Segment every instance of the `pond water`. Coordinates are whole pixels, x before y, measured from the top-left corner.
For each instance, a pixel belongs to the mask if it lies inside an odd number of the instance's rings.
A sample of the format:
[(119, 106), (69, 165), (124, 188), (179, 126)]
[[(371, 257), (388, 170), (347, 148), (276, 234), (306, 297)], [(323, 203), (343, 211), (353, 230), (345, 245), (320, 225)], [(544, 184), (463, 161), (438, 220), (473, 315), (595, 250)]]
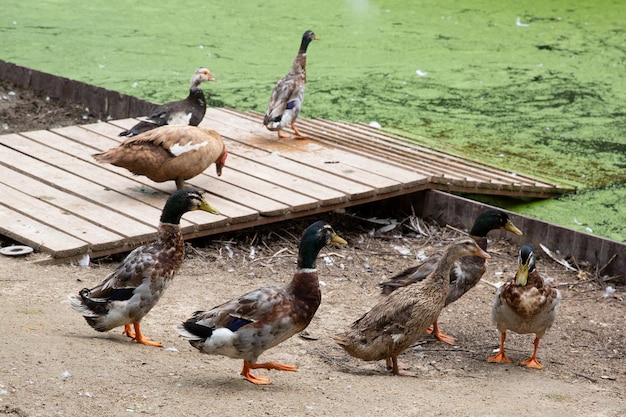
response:
[(226, 2), (193, 0), (162, 3), (114, 0), (85, 2), (40, 0), (34, 8), (30, 2), (5, 0), (0, 21), (0, 59), (160, 102), (184, 97), (192, 71), (201, 66), (209, 67), (219, 81), (205, 87), (212, 105), (264, 111), (275, 81), (289, 70), (304, 30), (312, 28), (321, 39), (309, 47), (307, 70), (308, 80), (303, 116), (368, 123), (375, 120), (385, 128), (404, 132), (424, 144), (515, 171), (578, 187), (579, 193), (544, 202), (498, 201), (494, 204), (558, 224), (626, 242), (626, 144), (626, 91), (624, 66), (626, 57), (626, 3), (620, 0), (554, 1), (415, 1), (319, 0), (314, 2), (233, 0)]

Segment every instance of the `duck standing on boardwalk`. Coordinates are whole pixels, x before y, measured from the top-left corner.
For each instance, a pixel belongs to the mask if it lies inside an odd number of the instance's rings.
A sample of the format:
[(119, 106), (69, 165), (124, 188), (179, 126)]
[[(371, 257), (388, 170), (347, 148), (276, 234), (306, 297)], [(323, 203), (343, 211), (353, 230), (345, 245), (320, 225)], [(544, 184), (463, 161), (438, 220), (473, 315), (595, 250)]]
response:
[(288, 134), (282, 132), (282, 128), (290, 125), (297, 137), (303, 137), (296, 127), (295, 122), (301, 110), (304, 98), (304, 94), (306, 81), (306, 55), (307, 49), (311, 41), (320, 39), (311, 30), (307, 30), (303, 35), (300, 47), (294, 61), (291, 69), (287, 75), (278, 81), (272, 93), (268, 107), (264, 117), (263, 123), (270, 131), (278, 131), (278, 138), (287, 138), (292, 137)]
[(399, 375), (398, 355), (420, 339), (427, 328), (438, 316), (444, 306), (448, 291), (450, 270), (458, 258), (465, 256), (478, 256), (484, 258), (491, 258), (488, 254), (480, 248), (474, 240), (468, 237), (462, 237), (454, 241), (447, 247), (433, 271), (426, 278), (414, 284), (400, 288), (381, 300), (370, 310), (348, 328), (346, 332), (335, 335), (336, 342), (352, 356), (368, 361), (372, 361), (385, 359), (394, 374)]
[(124, 168), (137, 175), (143, 175), (156, 182), (164, 182), (170, 180), (174, 180), (179, 190), (184, 188), (184, 181), (200, 174), (213, 163), (215, 163), (217, 175), (220, 176), (227, 157), (227, 152), (221, 135), (215, 131), (193, 126), (162, 126), (133, 137), (128, 138), (118, 146), (107, 151), (92, 155), (99, 163), (107, 163)]
[[(450, 271), (450, 287), (445, 306), (451, 304), (475, 286), (480, 281), (486, 270), (484, 257), (472, 256), (474, 257), (463, 257), (456, 261), (454, 267)], [(517, 235), (522, 235), (521, 231), (512, 223), (507, 214), (499, 210), (487, 210), (476, 218), (471, 230), (470, 235), (485, 252), (487, 250), (488, 242), (487, 235), (489, 231), (497, 229), (505, 229)], [(416, 266), (409, 268), (381, 284), (383, 294), (388, 295), (397, 289), (423, 280), (434, 270), (440, 258), (440, 255), (433, 255), (424, 262)], [(433, 335), (439, 340), (448, 344), (454, 344), (456, 339), (445, 334), (440, 330), (436, 318), (433, 324)]]
[(505, 354), (504, 345), (506, 338), (506, 331), (511, 330), (519, 334), (535, 333), (533, 355), (528, 359), (523, 361), (519, 364), (538, 369), (544, 368), (537, 360), (537, 353), (540, 340), (556, 319), (556, 310), (561, 298), (560, 292), (545, 284), (543, 279), (536, 269), (534, 247), (530, 244), (526, 244), (519, 250), (518, 269), (515, 277), (498, 288), (492, 310), (492, 318), (500, 334), (500, 348), (497, 354), (487, 359), (487, 362), (510, 363), (511, 361)]
[(216, 81), (208, 69), (204, 68), (199, 68), (193, 75), (191, 79), (191, 83), (188, 96), (183, 100), (169, 102), (159, 107), (144, 121), (138, 123), (130, 129), (119, 133), (119, 136), (134, 136), (163, 125), (185, 125), (198, 126), (204, 117), (206, 110), (206, 100), (204, 93), (200, 87), (201, 83), (207, 81)]
[(211, 207), (198, 191), (189, 189), (175, 192), (168, 199), (162, 211), (156, 242), (137, 248), (130, 253), (119, 266), (94, 288), (84, 288), (77, 294), (68, 295), (72, 307), (82, 315), (90, 326), (101, 333), (124, 325), (124, 334), (141, 344), (161, 347), (162, 343), (149, 340), (140, 331), (140, 321), (156, 304), (182, 264), (184, 256), (184, 241), (180, 229), (180, 221), (183, 214), (193, 210), (203, 210), (213, 214), (220, 213)]
[(247, 380), (255, 384), (270, 384), (270, 378), (252, 375), (250, 370), (261, 368), (271, 370), (296, 371), (298, 367), (273, 362), (257, 363), (257, 359), (264, 351), (273, 347), (305, 329), (311, 321), (321, 302), (321, 294), (315, 262), (319, 251), (328, 243), (346, 244), (347, 242), (336, 234), (328, 223), (319, 221), (309, 226), (303, 233), (299, 246), (297, 269), (290, 282), (283, 286), (265, 286), (206, 311), (196, 311), (191, 318), (180, 324), (177, 328), (180, 334), (202, 353), (222, 355), (244, 361), (241, 373)]

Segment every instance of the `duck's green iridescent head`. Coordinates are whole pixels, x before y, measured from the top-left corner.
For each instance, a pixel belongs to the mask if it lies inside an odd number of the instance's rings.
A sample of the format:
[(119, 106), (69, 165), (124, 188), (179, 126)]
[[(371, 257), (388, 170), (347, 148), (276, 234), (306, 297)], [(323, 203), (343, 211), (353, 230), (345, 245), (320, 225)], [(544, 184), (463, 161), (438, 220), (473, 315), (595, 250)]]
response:
[(169, 197), (162, 211), (161, 220), (160, 218), (161, 223), (176, 224), (180, 224), (180, 220), (183, 214), (189, 211), (200, 210), (206, 211), (212, 214), (218, 215), (219, 211), (212, 207), (203, 197), (200, 191), (193, 189), (182, 189), (175, 192)]
[(500, 210), (492, 209), (482, 213), (477, 217), (473, 226), (470, 232), (471, 236), (485, 237), (489, 231), (502, 228), (511, 232), (517, 235), (521, 235), (523, 234), (511, 221), (506, 213)]
[(311, 41), (320, 39), (312, 30), (308, 30), (304, 32), (301, 43), (299, 51), (301, 53), (307, 52), (306, 51)]
[(348, 244), (345, 240), (336, 234), (336, 233), (329, 224), (324, 221), (317, 221), (311, 225), (304, 231), (299, 245), (298, 268), (315, 269), (315, 261), (321, 249), (326, 245), (332, 242), (339, 244)]

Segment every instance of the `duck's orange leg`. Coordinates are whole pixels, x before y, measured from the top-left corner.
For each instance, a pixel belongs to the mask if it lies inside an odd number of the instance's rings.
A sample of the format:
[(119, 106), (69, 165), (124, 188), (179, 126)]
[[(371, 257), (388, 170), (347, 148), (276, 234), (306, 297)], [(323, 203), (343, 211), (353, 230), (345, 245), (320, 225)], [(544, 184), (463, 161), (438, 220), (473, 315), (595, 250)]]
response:
[(495, 355), (487, 359), (487, 362), (492, 363), (511, 363), (512, 361), (506, 356), (504, 348), (504, 344), (506, 339), (506, 331), (500, 334), (500, 345), (499, 352)]
[(125, 325), (124, 328), (123, 334), (126, 335), (138, 343), (150, 346), (162, 347), (162, 343), (153, 341), (145, 337), (142, 333), (140, 329), (140, 322), (133, 322), (134, 332), (131, 328), (130, 324)]
[(135, 339), (135, 333), (132, 329), (132, 328), (130, 324), (125, 324), (127, 325), (124, 325), (123, 335), (125, 335), (131, 338), (131, 339)]
[(251, 363), (245, 360), (244, 361), (244, 365), (241, 374), (247, 380), (255, 384), (263, 385), (267, 385), (271, 384), (270, 378), (265, 377), (252, 375), (250, 372), (251, 369), (262, 369), (286, 371), (294, 372), (297, 371), (297, 366), (280, 364), (281, 363), (270, 362), (255, 364), (257, 363)]
[(305, 138), (305, 136), (301, 134), (297, 128), (296, 129), (295, 122), (292, 122), (291, 124), (291, 128), (292, 128), (295, 134), (298, 138)]
[(536, 357), (540, 340), (540, 339), (536, 337), (534, 341), (534, 350), (532, 356), (528, 359), (520, 362), (519, 364), (521, 365), (525, 365), (528, 367), (538, 369), (542, 369), (543, 367), (538, 361)]
[(433, 328), (427, 330), (427, 333), (432, 333), (434, 337), (438, 340), (442, 342), (450, 345), (454, 345), (456, 341), (454, 337), (447, 335), (438, 327), (438, 322), (436, 319), (433, 324)]
[(291, 135), (288, 133), (281, 131), (283, 130), (278, 130), (278, 137), (281, 138), (291, 138)]

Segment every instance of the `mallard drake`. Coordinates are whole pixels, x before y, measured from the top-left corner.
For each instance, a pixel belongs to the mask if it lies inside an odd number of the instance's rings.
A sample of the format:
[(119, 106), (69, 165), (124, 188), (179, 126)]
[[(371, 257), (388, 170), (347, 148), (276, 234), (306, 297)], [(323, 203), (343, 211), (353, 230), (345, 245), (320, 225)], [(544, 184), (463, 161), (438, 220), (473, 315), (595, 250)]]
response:
[(465, 256), (478, 256), (482, 258), (491, 258), (472, 238), (462, 237), (454, 241), (446, 248), (433, 271), (424, 279), (412, 285), (400, 288), (378, 302), (373, 308), (352, 324), (346, 332), (334, 335), (335, 341), (351, 355), (366, 361), (372, 361), (385, 359), (394, 374), (399, 375), (398, 355), (420, 339), (427, 328), (438, 316), (444, 306), (448, 291), (450, 270), (458, 258)]
[[(477, 284), (486, 271), (484, 257), (462, 257), (455, 263), (455, 267), (450, 270), (450, 288), (446, 302), (446, 306), (457, 300)], [(487, 250), (488, 242), (487, 235), (489, 231), (497, 229), (505, 229), (517, 235), (522, 235), (521, 231), (512, 223), (507, 214), (500, 210), (491, 209), (484, 212), (477, 217), (469, 234), (485, 252)], [(387, 281), (380, 284), (383, 294), (388, 295), (398, 288), (406, 286), (422, 280), (434, 269), (440, 258), (440, 254), (435, 254), (419, 265), (407, 269)], [(456, 339), (442, 332), (435, 319), (432, 332), (437, 339), (448, 344), (454, 344)]]
[(100, 163), (107, 163), (124, 168), (137, 175), (143, 175), (156, 182), (174, 180), (178, 190), (184, 188), (184, 181), (200, 174), (213, 163), (215, 163), (217, 175), (220, 176), (227, 157), (227, 152), (221, 135), (215, 131), (193, 126), (162, 126), (157, 128), (127, 139), (117, 147), (104, 152), (91, 155)]
[(180, 334), (202, 353), (222, 355), (244, 361), (241, 373), (245, 379), (255, 384), (271, 384), (270, 378), (252, 375), (250, 370), (261, 368), (271, 370), (296, 371), (298, 367), (273, 362), (257, 363), (257, 359), (264, 351), (273, 347), (305, 329), (313, 317), (321, 301), (321, 295), (315, 263), (319, 251), (328, 243), (346, 244), (347, 242), (336, 234), (330, 225), (323, 221), (316, 221), (305, 230), (300, 241), (297, 268), (291, 282), (283, 286), (268, 286), (260, 288), (206, 311), (198, 311), (190, 318), (176, 327)]
[(124, 326), (124, 334), (141, 344), (161, 347), (162, 343), (153, 341), (144, 336), (140, 329), (140, 321), (156, 304), (182, 264), (184, 256), (184, 243), (179, 224), (183, 213), (194, 210), (203, 210), (213, 214), (220, 214), (202, 196), (198, 190), (189, 189), (177, 191), (169, 197), (162, 211), (158, 231), (157, 241), (134, 249), (115, 270), (108, 275), (96, 286), (90, 289), (84, 288), (77, 294), (68, 295), (72, 307), (83, 316), (89, 325), (99, 332), (104, 332), (120, 326)]
[(500, 348), (497, 354), (488, 358), (487, 362), (508, 363), (512, 362), (505, 354), (504, 346), (507, 329), (519, 334), (535, 333), (533, 355), (528, 359), (519, 363), (531, 368), (541, 369), (544, 367), (537, 361), (537, 353), (540, 340), (556, 319), (556, 310), (561, 298), (560, 292), (546, 284), (536, 269), (534, 247), (530, 244), (523, 245), (519, 251), (517, 275), (498, 288), (492, 309), (492, 319), (500, 334)]
[(209, 70), (205, 68), (199, 68), (193, 75), (191, 79), (191, 83), (188, 96), (183, 100), (169, 102), (157, 108), (145, 121), (141, 121), (130, 129), (119, 133), (119, 136), (134, 136), (163, 125), (185, 125), (198, 126), (204, 117), (206, 110), (206, 100), (200, 84), (206, 81), (216, 81)]
[(303, 137), (296, 127), (295, 122), (301, 110), (303, 102), (306, 80), (306, 51), (311, 41), (320, 39), (311, 30), (307, 30), (303, 35), (300, 47), (296, 56), (291, 69), (288, 74), (278, 81), (272, 93), (263, 123), (270, 131), (278, 131), (278, 138), (287, 138), (292, 137), (288, 134), (282, 132), (282, 128), (290, 125), (297, 137)]

